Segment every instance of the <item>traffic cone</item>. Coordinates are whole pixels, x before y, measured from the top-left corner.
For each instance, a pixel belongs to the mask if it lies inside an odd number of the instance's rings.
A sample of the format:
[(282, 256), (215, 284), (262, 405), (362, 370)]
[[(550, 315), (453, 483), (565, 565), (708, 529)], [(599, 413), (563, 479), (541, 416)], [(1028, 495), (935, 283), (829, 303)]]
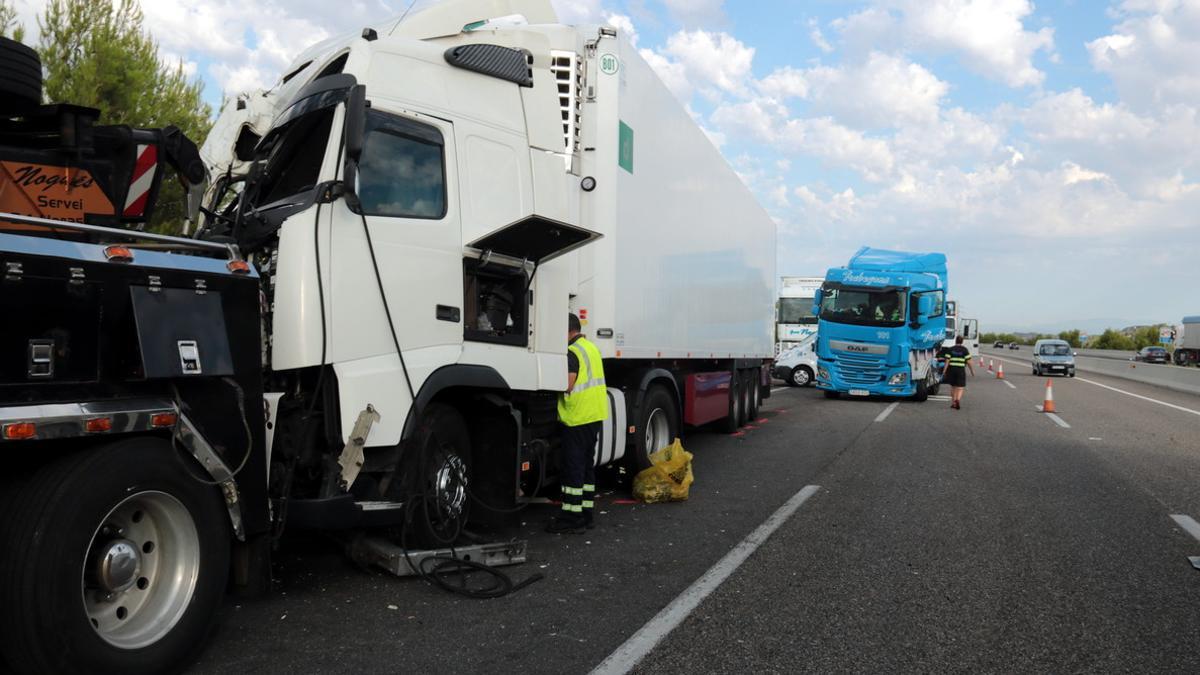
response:
[(985, 361), (981, 354), (978, 358), (979, 366), (981, 369), (985, 367)]
[(1045, 396), (1042, 408), (1042, 412), (1047, 413), (1056, 413), (1053, 395), (1051, 380), (1047, 378)]
[(1001, 363), (998, 368), (996, 372), (996, 379), (1004, 380), (1003, 364)]
[(988, 372), (990, 373), (994, 372), (994, 368), (995, 362), (994, 360), (989, 360), (988, 367)]

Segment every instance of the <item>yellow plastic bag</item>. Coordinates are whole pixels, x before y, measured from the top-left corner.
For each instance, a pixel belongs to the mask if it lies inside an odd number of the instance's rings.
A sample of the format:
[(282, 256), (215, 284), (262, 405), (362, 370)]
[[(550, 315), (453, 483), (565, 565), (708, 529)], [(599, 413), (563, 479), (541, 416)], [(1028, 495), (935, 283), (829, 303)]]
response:
[(635, 476), (633, 483), (633, 497), (646, 503), (656, 503), (687, 500), (694, 477), (692, 469), (692, 454), (683, 449), (678, 438), (671, 445), (650, 455), (652, 465)]

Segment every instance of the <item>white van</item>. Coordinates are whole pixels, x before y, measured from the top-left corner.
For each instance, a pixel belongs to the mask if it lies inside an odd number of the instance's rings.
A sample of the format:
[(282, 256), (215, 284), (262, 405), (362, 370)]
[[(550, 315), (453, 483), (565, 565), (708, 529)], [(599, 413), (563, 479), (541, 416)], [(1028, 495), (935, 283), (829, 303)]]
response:
[(1039, 376), (1045, 374), (1056, 373), (1075, 378), (1075, 354), (1069, 343), (1063, 340), (1055, 339), (1043, 339), (1035, 341), (1032, 368), (1033, 374)]
[(775, 361), (772, 371), (775, 378), (782, 380), (790, 386), (800, 387), (809, 386), (813, 383), (815, 373), (817, 372), (816, 333), (812, 333), (794, 346), (781, 352)]

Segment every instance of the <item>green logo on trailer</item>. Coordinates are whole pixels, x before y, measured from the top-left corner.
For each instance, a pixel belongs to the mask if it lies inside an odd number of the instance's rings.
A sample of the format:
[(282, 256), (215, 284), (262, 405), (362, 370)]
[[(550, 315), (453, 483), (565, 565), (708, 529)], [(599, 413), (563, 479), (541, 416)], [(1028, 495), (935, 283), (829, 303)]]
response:
[(609, 75), (617, 74), (620, 68), (620, 63), (618, 58), (614, 54), (606, 53), (600, 57), (600, 68), (603, 73)]
[(618, 159), (620, 167), (632, 174), (633, 170), (634, 144), (634, 133), (631, 127), (622, 121), (619, 121), (619, 154)]

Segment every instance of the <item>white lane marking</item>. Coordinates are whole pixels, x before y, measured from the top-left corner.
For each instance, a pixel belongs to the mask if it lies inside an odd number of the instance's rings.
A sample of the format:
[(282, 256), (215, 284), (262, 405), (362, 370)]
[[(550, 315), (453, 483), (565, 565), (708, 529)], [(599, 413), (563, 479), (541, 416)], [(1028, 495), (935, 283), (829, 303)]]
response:
[(1076, 377), (1075, 379), (1119, 393), (1139, 399), (1154, 403), (1177, 410), (1195, 415), (1200, 416), (1200, 410), (1196, 410), (1180, 406), (1126, 391), (1098, 382), (1081, 377)]
[(611, 654), (592, 671), (592, 675), (624, 674), (630, 671), (678, 626), (752, 554), (808, 499), (821, 488), (816, 485), (809, 485), (799, 491), (740, 543)]
[[(1054, 413), (1044, 413), (1048, 417), (1052, 419), (1058, 425), (1063, 428), (1071, 428), (1070, 425), (1057, 415)], [(1040, 405), (1034, 407), (1040, 412), (1043, 412), (1043, 407)]]
[(951, 400), (951, 396), (939, 395), (930, 395), (927, 399), (934, 400), (947, 401)]
[(1007, 380), (1002, 380), (1008, 387), (1015, 390), (1016, 388), (1017, 387)]
[(1184, 530), (1200, 542), (1200, 524), (1189, 516), (1180, 514), (1174, 514), (1169, 516)]
[(791, 388), (787, 386), (783, 386), (785, 387), (780, 387), (772, 388), (769, 392), (773, 394), (779, 391), (785, 390)]
[(898, 406), (900, 402), (893, 402), (888, 406), (876, 417), (875, 422), (878, 423), (883, 422)]

